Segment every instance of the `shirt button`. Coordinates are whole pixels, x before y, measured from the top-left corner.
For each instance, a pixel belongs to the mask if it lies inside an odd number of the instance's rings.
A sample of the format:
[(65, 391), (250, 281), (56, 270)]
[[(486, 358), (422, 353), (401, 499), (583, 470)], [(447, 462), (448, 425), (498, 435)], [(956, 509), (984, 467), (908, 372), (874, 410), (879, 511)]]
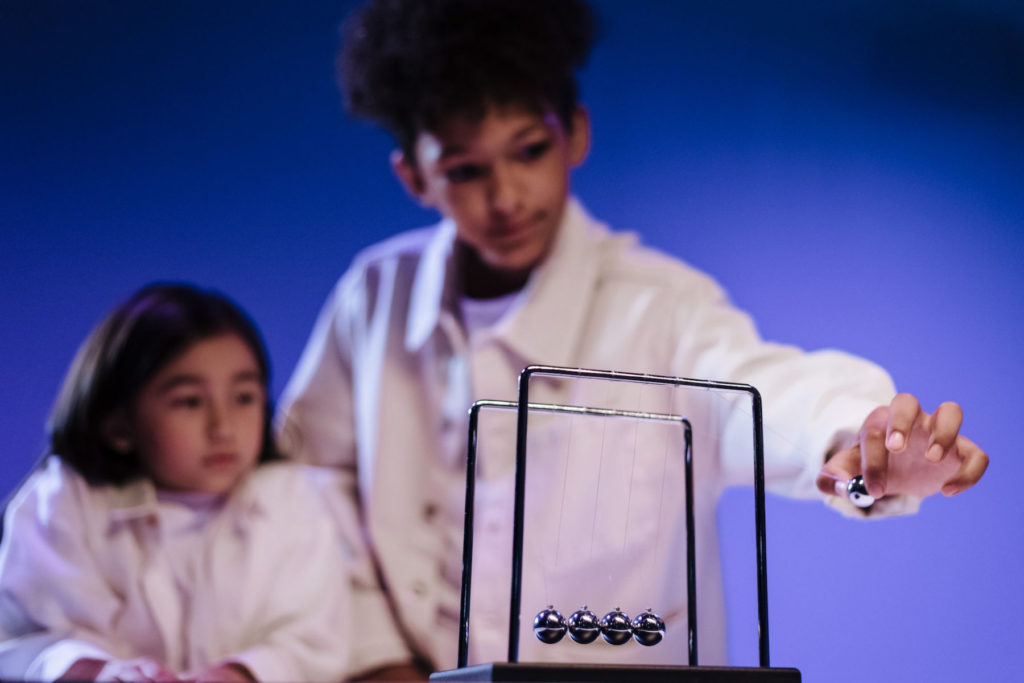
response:
[(412, 591), (416, 596), (421, 597), (425, 595), (427, 591), (427, 587), (426, 583), (422, 580), (416, 580), (412, 585)]
[(432, 503), (426, 503), (423, 507), (423, 516), (425, 520), (431, 521), (434, 519), (438, 511), (438, 508), (436, 504), (431, 502)]

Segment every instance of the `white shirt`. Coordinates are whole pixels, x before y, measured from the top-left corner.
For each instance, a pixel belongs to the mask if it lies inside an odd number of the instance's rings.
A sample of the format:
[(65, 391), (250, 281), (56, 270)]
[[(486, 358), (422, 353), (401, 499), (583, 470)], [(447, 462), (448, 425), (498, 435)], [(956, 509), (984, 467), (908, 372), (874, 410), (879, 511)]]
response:
[(460, 300), (461, 319), (467, 339), (472, 342), (480, 334), (484, 334), (502, 320), (516, 305), (522, 296), (522, 291), (502, 296), (488, 299), (475, 299), (463, 296)]
[(316, 492), (312, 478), (326, 476), (289, 463), (266, 464), (255, 469), (218, 508), (190, 510), (171, 502), (158, 502), (153, 484), (145, 479), (120, 487), (93, 487), (55, 456), (27, 480), (8, 506), (0, 558), (0, 679), (54, 680), (79, 658), (120, 659), (149, 656), (179, 673), (224, 661), (243, 663), (259, 680), (340, 680), (347, 662), (348, 614), (346, 571), (334, 529)]
[[(856, 431), (871, 409), (890, 400), (895, 390), (884, 370), (836, 350), (810, 353), (762, 341), (748, 317), (731, 306), (720, 288), (708, 277), (673, 259), (638, 245), (634, 236), (611, 233), (570, 199), (552, 251), (504, 316), (468, 338), (461, 323), (452, 265), (453, 223), (403, 234), (368, 249), (358, 257), (328, 299), (282, 401), (280, 424), (285, 450), (302, 460), (338, 467), (349, 480), (335, 502), (359, 511), (367, 538), (355, 584), (356, 605), (394, 618), (357, 631), (353, 667), (358, 670), (409, 657), (410, 647), (440, 668), (452, 668), (456, 658), (467, 408), (478, 398), (515, 400), (518, 373), (528, 364), (594, 368), (743, 382), (757, 386), (764, 399), (768, 488), (788, 496), (817, 497), (813, 482), (826, 453), (843, 433)], [(569, 595), (614, 584), (615, 595), (636, 603), (656, 585), (666, 619), (685, 618), (685, 598), (661, 571), (675, 571), (678, 559), (645, 561), (643, 569), (617, 566), (611, 581), (587, 569), (601, 554), (668, 546), (659, 516), (635, 513), (595, 521), (595, 507), (586, 498), (611, 482), (639, 501), (657, 497), (663, 477), (657, 461), (635, 463), (627, 482), (612, 469), (600, 480), (560, 491), (564, 471), (585, 477), (605, 470), (585, 460), (566, 461), (567, 443), (602, 452), (611, 434), (571, 422), (569, 427), (536, 429), (529, 452), (546, 454), (527, 470), (556, 503), (529, 510), (561, 520), (534, 537), (546, 570), (524, 569), (523, 622), (527, 628), (538, 605), (526, 600), (527, 593)], [(713, 509), (724, 486), (750, 480), (750, 415), (717, 396), (705, 406), (664, 403), (694, 418), (701, 664), (724, 662), (724, 612)], [(514, 422), (495, 418), (486, 440), (500, 454), (480, 456), (471, 631), (471, 660), (504, 660), (506, 646)], [(585, 405), (601, 400), (629, 408), (639, 397), (637, 391), (610, 393), (564, 382), (540, 380), (530, 399)], [(540, 647), (532, 637), (521, 639), (521, 661), (565, 657), (566, 650)], [(644, 662), (685, 657), (685, 647), (644, 653)], [(594, 662), (608, 654), (596, 643), (577, 656)], [(911, 511), (914, 501), (894, 501), (888, 512)], [(638, 437), (627, 429), (610, 440), (633, 439), (634, 453)], [(558, 606), (566, 616), (579, 605), (574, 600)], [(681, 496), (668, 497), (667, 512), (676, 511)], [(375, 564), (390, 596), (386, 600), (375, 573)], [(614, 608), (587, 600), (595, 611)], [(633, 613), (651, 605), (628, 604)]]

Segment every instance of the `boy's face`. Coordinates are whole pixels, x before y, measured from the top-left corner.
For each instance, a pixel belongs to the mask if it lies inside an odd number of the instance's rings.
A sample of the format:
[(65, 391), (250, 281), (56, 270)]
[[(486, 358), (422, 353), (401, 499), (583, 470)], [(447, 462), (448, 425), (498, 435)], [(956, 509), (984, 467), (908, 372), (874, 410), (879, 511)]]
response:
[(421, 132), (416, 139), (414, 161), (397, 151), (392, 159), (395, 172), (411, 194), (424, 205), (435, 209), (455, 222), (458, 239), (473, 250), (485, 264), (499, 271), (513, 273), (531, 270), (546, 256), (558, 228), (567, 199), (570, 170), (584, 159), (589, 145), (589, 121), (583, 108), (576, 111), (572, 131), (568, 131), (553, 111), (540, 114), (521, 108), (491, 108), (479, 122), (461, 117), (451, 119), (435, 132)]

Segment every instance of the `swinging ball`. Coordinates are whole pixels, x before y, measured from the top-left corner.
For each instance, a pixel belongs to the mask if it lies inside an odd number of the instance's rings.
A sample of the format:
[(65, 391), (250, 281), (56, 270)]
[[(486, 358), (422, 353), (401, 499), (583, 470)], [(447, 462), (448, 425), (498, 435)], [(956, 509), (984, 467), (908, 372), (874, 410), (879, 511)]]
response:
[(533, 629), (536, 636), (541, 642), (548, 644), (553, 644), (559, 642), (564, 636), (567, 629), (566, 622), (562, 614), (549, 605), (547, 608), (539, 612), (536, 616), (533, 623)]
[(847, 485), (847, 491), (849, 499), (856, 507), (863, 508), (868, 508), (875, 502), (875, 498), (869, 494), (866, 487), (862, 476), (859, 475), (852, 478)]

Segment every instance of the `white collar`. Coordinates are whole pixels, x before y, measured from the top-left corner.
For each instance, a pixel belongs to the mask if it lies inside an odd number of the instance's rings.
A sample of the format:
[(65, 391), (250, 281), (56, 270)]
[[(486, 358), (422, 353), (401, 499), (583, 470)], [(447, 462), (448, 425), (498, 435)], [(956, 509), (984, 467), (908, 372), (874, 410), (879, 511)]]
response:
[[(529, 362), (556, 365), (570, 364), (600, 270), (602, 254), (610, 236), (608, 228), (592, 218), (575, 198), (569, 199), (550, 254), (532, 273), (524, 291), (524, 301), (497, 336)], [(455, 313), (457, 302), (452, 254), (456, 228), (451, 220), (443, 220), (437, 227), (424, 250), (414, 277), (405, 343), (408, 350), (413, 351), (423, 345), (437, 327), (442, 310)]]
[[(106, 500), (109, 513), (109, 523), (112, 527), (117, 525), (150, 519), (159, 521), (159, 506), (156, 488), (149, 478), (139, 478), (121, 486), (108, 485), (101, 487), (102, 495)], [(228, 496), (224, 504), (224, 512), (233, 518), (236, 529), (241, 532), (245, 531), (247, 517), (265, 511), (264, 503), (253, 492), (251, 484), (252, 477), (262, 468), (274, 466), (269, 463), (261, 465), (247, 475)]]

